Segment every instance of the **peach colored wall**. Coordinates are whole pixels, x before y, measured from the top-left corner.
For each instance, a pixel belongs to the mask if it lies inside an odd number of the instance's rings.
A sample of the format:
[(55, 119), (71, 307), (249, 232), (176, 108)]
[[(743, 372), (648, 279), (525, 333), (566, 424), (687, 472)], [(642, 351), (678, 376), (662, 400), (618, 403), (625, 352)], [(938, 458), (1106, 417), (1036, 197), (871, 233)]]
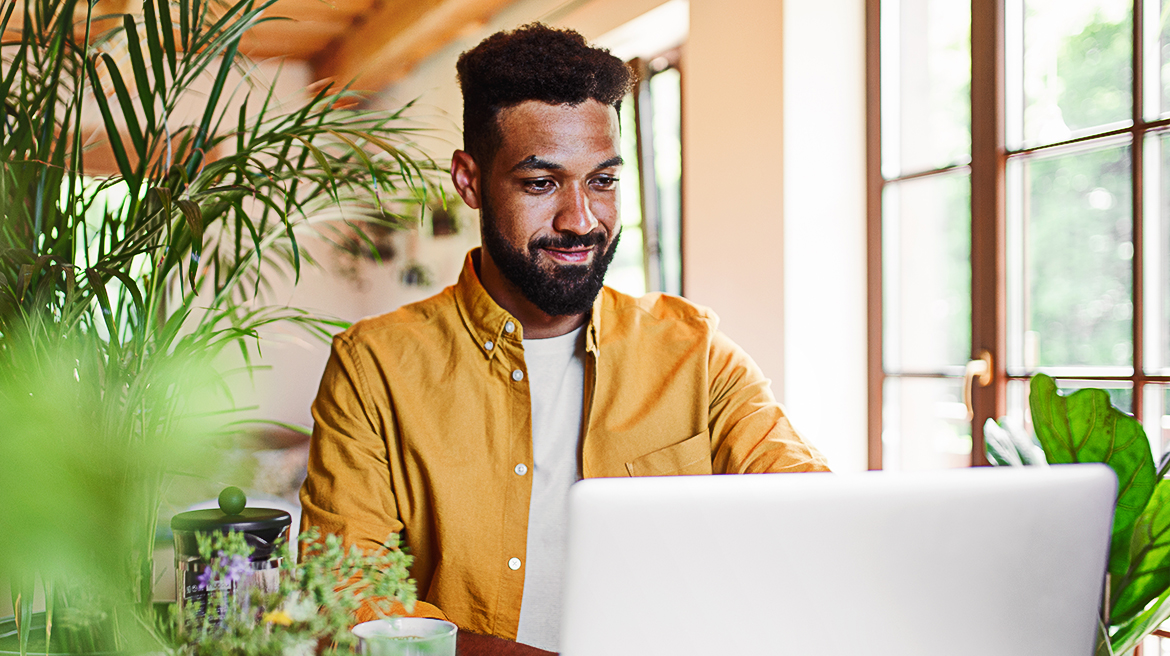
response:
[(685, 77), (683, 93), (684, 294), (692, 300), (712, 307), (722, 319), (721, 328), (749, 353), (772, 380), (776, 396), (783, 398), (784, 326), (783, 136), (782, 3), (775, 0), (691, 0), (691, 29), (682, 63)]
[(795, 426), (825, 452), (834, 467), (841, 470), (864, 470), (866, 450), (864, 124), (864, 2), (860, 0), (734, 0), (691, 0), (690, 33), (684, 58), (684, 295), (716, 309), (723, 329), (756, 360), (787, 407)]

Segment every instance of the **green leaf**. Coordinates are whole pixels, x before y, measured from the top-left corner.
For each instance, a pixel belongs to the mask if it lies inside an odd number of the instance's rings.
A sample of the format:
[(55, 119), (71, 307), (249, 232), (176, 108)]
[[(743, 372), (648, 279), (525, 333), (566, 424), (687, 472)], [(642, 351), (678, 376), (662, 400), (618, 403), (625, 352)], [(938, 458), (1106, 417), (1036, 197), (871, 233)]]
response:
[(1108, 628), (1100, 618), (1098, 618), (1097, 625), (1097, 634), (1096, 641), (1095, 656), (1115, 656), (1115, 652), (1113, 649), (1108, 632)]
[(141, 316), (145, 315), (145, 306), (142, 294), (134, 279), (130, 275), (124, 271), (116, 269), (108, 269), (102, 268), (101, 272), (111, 275), (117, 278), (131, 294), (135, 308)]
[(1130, 543), (1134, 526), (1154, 491), (1155, 471), (1150, 446), (1140, 422), (1112, 406), (1106, 391), (1099, 389), (1082, 389), (1066, 397), (1058, 393), (1054, 380), (1046, 375), (1038, 373), (1032, 380), (1029, 400), (1034, 428), (1049, 462), (1053, 464), (1089, 462), (1106, 463), (1115, 470), (1119, 485), (1110, 552), (1109, 572), (1116, 576), (1124, 574), (1129, 567)]
[(1115, 578), (1113, 585), (1111, 619), (1115, 622), (1124, 622), (1141, 612), (1149, 602), (1170, 589), (1170, 480), (1159, 482), (1148, 505), (1135, 524), (1130, 547), (1130, 565), (1124, 576)]
[(992, 419), (988, 418), (984, 426), (985, 449), (990, 463), (997, 466), (1020, 466), (1024, 464), (1007, 431), (1001, 427)]
[(18, 636), (19, 653), (23, 656), (27, 654), (28, 639), (31, 632), (34, 589), (35, 578), (24, 575), (18, 575), (15, 581), (11, 583), (11, 589), (12, 599)]
[[(133, 17), (127, 14), (122, 17), (127, 40), (127, 49), (131, 62), (140, 102), (142, 106), (147, 125), (147, 132), (153, 131), (154, 123), (154, 117), (153, 96), (151, 92), (144, 59), (141, 47), (141, 43)], [(151, 3), (146, 1), (145, 6), (148, 10), (146, 27), (148, 37), (150, 36), (152, 24), (149, 10)], [(123, 111), (129, 110), (133, 112), (133, 106), (124, 106)], [(155, 62), (156, 67), (161, 62)], [(152, 59), (154, 54), (152, 46)], [(140, 156), (144, 154), (140, 152)]]
[(188, 178), (194, 178), (203, 159), (203, 149), (207, 140), (210, 136), (210, 125), (219, 104), (220, 97), (230, 72), (237, 56), (238, 42), (238, 38), (230, 42), (224, 53), (221, 65), (207, 98), (205, 111), (199, 125), (195, 140), (191, 149), (191, 155), (186, 170)]
[(191, 233), (191, 257), (189, 267), (188, 278), (193, 286), (196, 282), (198, 268), (202, 253), (204, 226), (202, 212), (198, 204), (188, 199), (180, 199), (177, 204), (183, 214)]
[(46, 653), (51, 653), (51, 641), (54, 617), (54, 586), (51, 580), (43, 579), (42, 582), (45, 599), (45, 637)]
[(118, 341), (118, 332), (113, 317), (112, 309), (104, 283), (98, 271), (92, 268), (86, 268), (85, 273), (88, 281), (99, 303), (99, 309), (109, 334), (109, 343), (113, 352), (113, 359), (117, 361)]
[(1155, 630), (1170, 617), (1170, 590), (1165, 590), (1150, 607), (1128, 621), (1115, 625), (1116, 629), (1110, 639), (1112, 654), (1130, 654), (1142, 641), (1145, 637)]
[[(114, 60), (107, 54), (103, 53), (101, 57), (106, 64), (106, 68), (119, 103), (122, 115), (133, 146), (140, 159), (141, 166), (146, 151), (145, 141), (129, 91)], [(127, 21), (132, 29), (133, 21), (127, 17)]]
[(22, 264), (19, 269), (17, 280), (16, 293), (18, 300), (23, 301), (23, 297), (30, 285), (33, 275), (33, 265), (29, 264)]
[[(158, 0), (158, 18), (160, 22), (163, 41), (162, 49), (166, 55), (172, 76), (176, 75), (178, 53), (175, 48), (174, 33), (174, 28), (171, 17), (170, 3), (166, 0)], [(156, 90), (159, 94), (165, 96), (165, 75), (159, 70), (156, 74), (158, 79)], [(146, 0), (148, 5), (150, 0)]]
[(94, 94), (95, 99), (98, 103), (105, 127), (106, 134), (120, 171), (123, 176), (133, 176), (134, 171), (131, 167), (115, 121), (111, 112), (95, 66), (95, 59), (90, 59), (86, 64)]

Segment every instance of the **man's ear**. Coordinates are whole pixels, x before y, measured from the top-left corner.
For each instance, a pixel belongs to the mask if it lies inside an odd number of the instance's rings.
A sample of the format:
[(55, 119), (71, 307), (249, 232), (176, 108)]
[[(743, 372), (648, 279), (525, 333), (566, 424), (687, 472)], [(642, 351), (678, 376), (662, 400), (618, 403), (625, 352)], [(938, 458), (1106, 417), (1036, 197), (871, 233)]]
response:
[(481, 209), (481, 170), (470, 154), (462, 150), (455, 150), (452, 156), (451, 167), (451, 179), (457, 191), (467, 206), (473, 209)]

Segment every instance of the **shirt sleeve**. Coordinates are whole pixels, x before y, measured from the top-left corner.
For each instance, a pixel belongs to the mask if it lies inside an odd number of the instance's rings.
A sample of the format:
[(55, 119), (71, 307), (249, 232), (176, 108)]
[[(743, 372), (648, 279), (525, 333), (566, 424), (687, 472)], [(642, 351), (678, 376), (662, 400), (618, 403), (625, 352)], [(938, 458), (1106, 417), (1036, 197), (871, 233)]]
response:
[[(302, 508), (301, 532), (316, 526), (321, 534), (336, 534), (342, 537), (346, 548), (354, 544), (365, 551), (382, 545), (391, 533), (400, 533), (404, 525), (400, 520), (391, 482), (387, 444), (393, 436), (381, 436), (380, 425), (393, 431), (393, 421), (383, 421), (373, 404), (360, 361), (352, 353), (352, 347), (340, 336), (334, 339), (332, 351), (313, 405), (314, 428), (311, 440), (307, 477), (300, 491)], [(445, 619), (444, 613), (433, 605), (419, 601), (409, 615)], [(368, 604), (358, 614), (356, 620), (365, 621), (377, 617)]]
[(771, 392), (769, 381), (755, 363), (744, 351), (721, 332), (714, 331), (709, 356), (709, 380), (710, 392), (709, 425), (713, 454), (713, 469), (715, 473), (753, 473), (829, 471), (828, 463), (822, 454), (795, 431), (780, 404)]

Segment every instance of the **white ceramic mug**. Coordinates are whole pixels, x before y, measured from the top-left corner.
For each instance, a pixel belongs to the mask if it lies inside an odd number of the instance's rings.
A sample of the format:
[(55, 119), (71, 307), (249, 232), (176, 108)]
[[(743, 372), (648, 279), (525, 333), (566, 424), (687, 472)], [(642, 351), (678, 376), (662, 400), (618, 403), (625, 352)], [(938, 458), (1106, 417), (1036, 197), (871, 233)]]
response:
[(358, 652), (364, 656), (456, 656), (457, 627), (453, 623), (437, 619), (408, 617), (396, 617), (365, 622), (357, 625), (351, 630), (359, 640)]

